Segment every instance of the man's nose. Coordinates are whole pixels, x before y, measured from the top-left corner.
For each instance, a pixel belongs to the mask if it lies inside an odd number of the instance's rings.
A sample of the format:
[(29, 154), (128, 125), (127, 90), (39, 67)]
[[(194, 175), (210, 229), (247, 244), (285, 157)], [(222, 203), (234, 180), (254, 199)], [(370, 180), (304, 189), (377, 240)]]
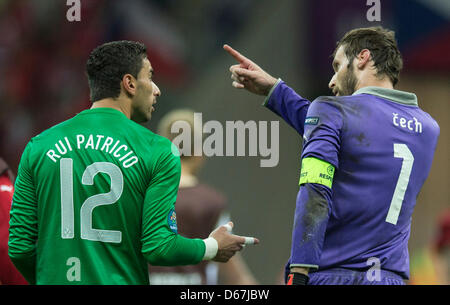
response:
[(161, 97), (161, 92), (157, 85), (153, 82), (152, 84), (153, 86), (154, 95), (159, 97), (160, 95)]
[(335, 86), (335, 81), (336, 75), (335, 73), (329, 83), (329, 85), (328, 85), (331, 90), (333, 90), (333, 89)]

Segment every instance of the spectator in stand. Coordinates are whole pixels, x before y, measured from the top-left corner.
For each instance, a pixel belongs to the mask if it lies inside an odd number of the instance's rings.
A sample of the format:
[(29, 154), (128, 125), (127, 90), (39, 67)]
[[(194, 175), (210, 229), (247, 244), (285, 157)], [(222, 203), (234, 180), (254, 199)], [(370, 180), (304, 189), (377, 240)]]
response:
[(414, 254), (411, 260), (411, 279), (408, 284), (415, 285), (450, 285), (450, 210), (446, 210), (440, 217), (436, 237), (425, 247)]

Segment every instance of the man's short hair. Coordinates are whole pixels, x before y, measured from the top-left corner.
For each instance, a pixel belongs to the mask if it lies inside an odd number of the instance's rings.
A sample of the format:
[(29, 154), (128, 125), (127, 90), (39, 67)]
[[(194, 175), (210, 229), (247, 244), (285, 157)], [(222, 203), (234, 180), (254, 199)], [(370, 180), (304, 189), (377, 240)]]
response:
[(87, 63), (86, 68), (90, 92), (91, 101), (94, 102), (106, 98), (117, 98), (120, 94), (120, 83), (125, 74), (131, 74), (135, 79), (142, 68), (142, 61), (146, 56), (146, 48), (144, 44), (138, 42), (128, 41), (115, 41), (103, 44), (94, 49), (90, 54)]
[(379, 27), (370, 27), (366, 28), (358, 28), (347, 32), (341, 40), (337, 42), (337, 46), (334, 52), (333, 57), (340, 46), (344, 46), (344, 51), (351, 64), (354, 58), (364, 49), (368, 49), (371, 53), (371, 58), (377, 71), (377, 76), (382, 77), (387, 76), (391, 80), (393, 85), (395, 86), (399, 79), (399, 75), (403, 65), (402, 57), (397, 45), (394, 32), (390, 30)]

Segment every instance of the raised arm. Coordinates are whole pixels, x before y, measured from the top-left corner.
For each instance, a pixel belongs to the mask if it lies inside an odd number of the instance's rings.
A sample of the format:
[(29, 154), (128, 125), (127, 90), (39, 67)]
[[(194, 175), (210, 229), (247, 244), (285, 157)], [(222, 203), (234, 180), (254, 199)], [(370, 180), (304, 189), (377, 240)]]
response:
[(245, 89), (254, 94), (267, 96), (263, 104), (265, 106), (275, 113), (280, 116), (302, 136), (304, 132), (304, 125), (310, 101), (303, 98), (281, 80), (273, 77), (252, 61), (228, 45), (224, 45), (224, 50), (228, 52), (239, 64), (232, 65), (229, 69), (231, 73), (232, 86), (238, 89)]

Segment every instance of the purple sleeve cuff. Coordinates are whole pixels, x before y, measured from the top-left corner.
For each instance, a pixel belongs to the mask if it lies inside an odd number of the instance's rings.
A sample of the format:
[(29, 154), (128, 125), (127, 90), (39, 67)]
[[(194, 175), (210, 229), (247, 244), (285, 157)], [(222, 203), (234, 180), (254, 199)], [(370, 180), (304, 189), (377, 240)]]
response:
[(278, 88), (280, 83), (284, 83), (280, 77), (275, 84), (274, 84), (269, 92), (269, 93), (265, 99), (262, 105), (265, 106), (266, 106), (270, 103), (274, 104), (273, 103), (274, 91)]

